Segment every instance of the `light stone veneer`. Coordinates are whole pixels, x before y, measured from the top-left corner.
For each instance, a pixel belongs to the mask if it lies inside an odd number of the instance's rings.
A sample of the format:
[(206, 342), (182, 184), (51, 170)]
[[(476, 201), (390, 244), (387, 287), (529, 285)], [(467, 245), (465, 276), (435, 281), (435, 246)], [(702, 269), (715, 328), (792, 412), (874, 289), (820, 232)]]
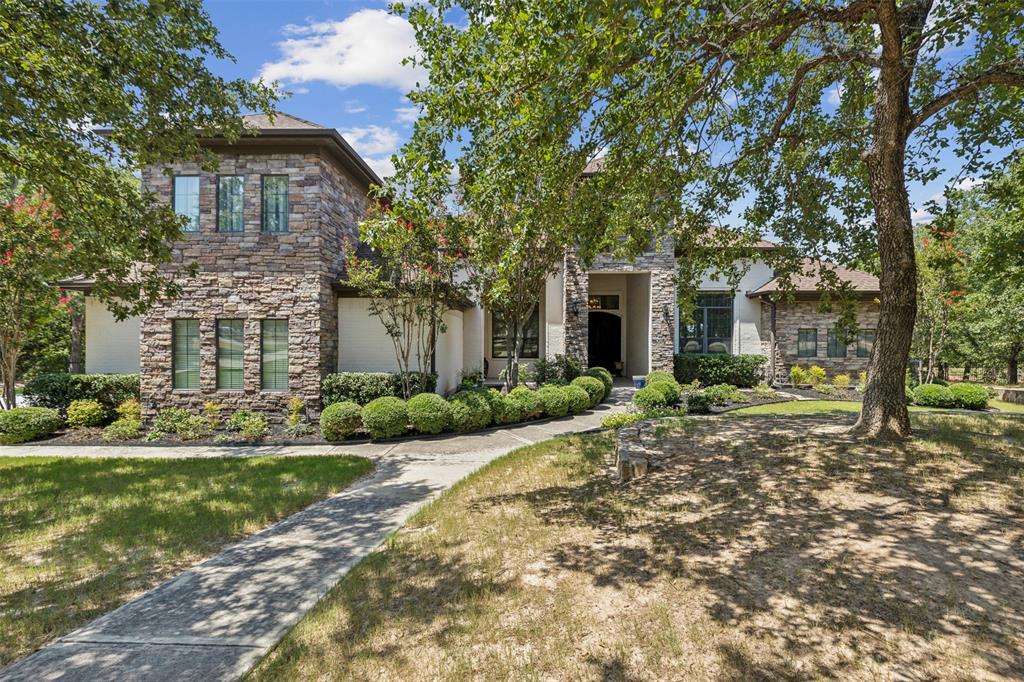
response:
[[(856, 343), (848, 344), (846, 358), (831, 358), (827, 356), (827, 331), (835, 326), (840, 314), (818, 312), (818, 301), (802, 301), (786, 302), (777, 302), (776, 327), (777, 357), (781, 359), (781, 367), (777, 367), (776, 376), (778, 381), (788, 381), (788, 371), (795, 364), (805, 368), (812, 365), (822, 366), (832, 377), (837, 373), (848, 373), (855, 382), (858, 372), (867, 370), (869, 359), (856, 357)], [(879, 305), (872, 300), (857, 303), (857, 321), (861, 329), (877, 329)], [(817, 329), (817, 357), (798, 357), (798, 331), (805, 328)], [(762, 303), (762, 327), (767, 335), (770, 325), (770, 304)]]

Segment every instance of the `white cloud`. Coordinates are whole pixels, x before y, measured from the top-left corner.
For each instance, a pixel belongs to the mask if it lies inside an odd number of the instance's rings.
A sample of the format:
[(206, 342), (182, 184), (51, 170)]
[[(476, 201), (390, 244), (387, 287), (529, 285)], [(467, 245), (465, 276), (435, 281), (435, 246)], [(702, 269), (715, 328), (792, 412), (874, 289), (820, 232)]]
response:
[(406, 107), (400, 107), (395, 109), (394, 111), (396, 115), (395, 120), (404, 123), (411, 123), (416, 121), (419, 116), (419, 107), (413, 106)]
[(915, 224), (929, 222), (936, 217), (925, 209), (919, 209), (912, 212), (911, 217), (912, 223)]
[(288, 38), (277, 44), (281, 54), (280, 60), (263, 64), (259, 76), (266, 81), (297, 82), (323, 81), (342, 88), (358, 85), (372, 85), (397, 88), (403, 91), (411, 90), (417, 82), (425, 82), (426, 74), (422, 68), (403, 65), (402, 60), (416, 53), (414, 32), (408, 21), (382, 10), (363, 9), (339, 21), (311, 22), (305, 25), (286, 25), (282, 31)]
[(347, 100), (344, 104), (344, 112), (350, 114), (355, 114), (365, 112), (368, 108), (358, 100)]
[(393, 129), (374, 125), (363, 127), (357, 127), (342, 131), (343, 136), (360, 155), (366, 156), (389, 155), (397, 150), (401, 139), (400, 135)]
[(364, 157), (365, 160), (381, 178), (386, 178), (394, 174), (395, 168), (390, 156), (384, 157)]

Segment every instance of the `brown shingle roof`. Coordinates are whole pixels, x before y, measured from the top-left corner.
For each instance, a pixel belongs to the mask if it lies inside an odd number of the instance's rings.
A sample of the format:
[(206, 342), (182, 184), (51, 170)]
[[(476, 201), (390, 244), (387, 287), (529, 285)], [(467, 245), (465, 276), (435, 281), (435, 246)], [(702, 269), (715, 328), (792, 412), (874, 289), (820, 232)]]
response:
[(582, 177), (591, 177), (603, 171), (606, 164), (606, 158), (602, 156), (593, 159), (587, 163), (582, 173)]
[[(790, 278), (795, 292), (799, 294), (816, 294), (820, 292), (822, 266), (826, 266), (835, 272), (840, 281), (850, 282), (852, 290), (865, 294), (875, 294), (880, 293), (879, 281), (877, 277), (866, 272), (816, 260), (806, 259), (803, 265), (802, 272), (793, 274)], [(778, 292), (783, 290), (781, 277), (774, 277), (760, 287), (746, 294), (752, 298)]]
[(278, 112), (273, 116), (273, 122), (267, 114), (252, 114), (243, 116), (243, 121), (249, 126), (257, 128), (261, 130), (284, 130), (307, 129), (318, 129), (325, 130), (325, 127), (302, 118), (282, 112)]

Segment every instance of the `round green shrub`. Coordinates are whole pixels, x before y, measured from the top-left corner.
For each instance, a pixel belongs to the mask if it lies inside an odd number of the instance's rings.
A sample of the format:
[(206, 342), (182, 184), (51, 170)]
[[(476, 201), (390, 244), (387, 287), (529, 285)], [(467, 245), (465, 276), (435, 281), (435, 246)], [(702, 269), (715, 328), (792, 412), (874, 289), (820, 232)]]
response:
[(607, 398), (611, 391), (613, 386), (613, 377), (609, 370), (603, 367), (592, 367), (583, 372), (581, 376), (587, 376), (599, 379), (604, 384), (605, 390), (603, 398)]
[(363, 425), (361, 415), (362, 409), (357, 403), (350, 401), (345, 401), (331, 404), (322, 411), (320, 418), (320, 427), (323, 438), (328, 441), (340, 441), (350, 436)]
[(530, 389), (524, 386), (519, 386), (512, 390), (507, 397), (510, 401), (515, 403), (521, 415), (521, 419), (527, 419), (539, 417), (544, 413), (544, 406), (536, 391)]
[(555, 417), (562, 417), (569, 413), (570, 405), (570, 398), (560, 386), (546, 385), (537, 390), (536, 393), (543, 406), (544, 411), (548, 416)]
[(399, 398), (388, 396), (375, 399), (362, 408), (361, 415), (363, 425), (372, 439), (381, 439), (392, 438), (405, 434), (409, 421), (409, 416), (406, 402)]
[(641, 410), (647, 410), (667, 407), (668, 404), (663, 393), (653, 386), (646, 386), (643, 388), (636, 390), (633, 396), (633, 403)]
[(50, 435), (60, 429), (64, 422), (59, 413), (56, 409), (41, 407), (20, 407), (8, 410), (0, 410), (0, 445), (18, 444)]
[(523, 421), (526, 417), (526, 413), (523, 404), (511, 396), (498, 393), (497, 397), (491, 399), (490, 403), (494, 423), (499, 424), (513, 424)]
[(977, 384), (967, 383), (954, 383), (948, 387), (957, 406), (967, 409), (980, 410), (987, 408), (989, 396), (986, 387)]
[(948, 387), (935, 384), (922, 384), (913, 389), (913, 395), (914, 403), (921, 406), (944, 408), (953, 407), (955, 403), (954, 395)]
[(572, 380), (571, 385), (577, 386), (583, 389), (588, 393), (590, 400), (588, 407), (593, 407), (600, 403), (604, 398), (605, 394), (605, 385), (601, 380), (591, 376), (582, 376)]
[(665, 400), (667, 405), (674, 405), (680, 401), (681, 389), (677, 382), (658, 379), (647, 386), (661, 392)]
[(407, 405), (410, 423), (415, 430), (425, 434), (437, 434), (451, 427), (451, 407), (445, 399), (435, 393), (419, 393), (408, 400)]
[(101, 425), (105, 420), (106, 415), (104, 407), (97, 400), (74, 400), (68, 405), (66, 423), (73, 428), (93, 427)]
[(138, 400), (132, 398), (126, 400), (119, 404), (115, 410), (120, 418), (132, 420), (141, 422), (142, 417), (141, 410), (141, 406)]
[(646, 376), (646, 384), (649, 385), (658, 381), (670, 381), (675, 382), (676, 380), (673, 374), (667, 371), (656, 370), (649, 372)]
[(492, 419), (492, 413), (489, 401), (484, 391), (476, 389), (460, 391), (449, 399), (451, 413), (452, 425), (455, 431), (463, 433), (480, 430), (487, 427)]
[(142, 420), (131, 417), (121, 417), (110, 424), (103, 430), (102, 439), (106, 442), (116, 442), (136, 439), (140, 437), (142, 429)]
[(569, 385), (562, 388), (568, 397), (570, 412), (575, 414), (587, 410), (591, 405), (591, 398), (589, 393), (583, 388), (577, 385)]
[(715, 405), (724, 406), (732, 402), (747, 402), (746, 396), (735, 386), (728, 384), (720, 384), (706, 387), (704, 393), (711, 403)]
[(712, 401), (704, 392), (693, 392), (687, 398), (687, 412), (693, 414), (705, 414), (710, 412)]

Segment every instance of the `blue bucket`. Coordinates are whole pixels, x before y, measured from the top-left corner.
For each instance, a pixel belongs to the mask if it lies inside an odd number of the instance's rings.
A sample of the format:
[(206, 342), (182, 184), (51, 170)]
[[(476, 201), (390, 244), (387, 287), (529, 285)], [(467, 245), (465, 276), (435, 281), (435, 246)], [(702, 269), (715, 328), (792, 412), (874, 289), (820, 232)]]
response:
[(637, 376), (633, 376), (632, 380), (634, 388), (639, 389), (645, 387), (646, 383), (646, 377), (642, 375)]

